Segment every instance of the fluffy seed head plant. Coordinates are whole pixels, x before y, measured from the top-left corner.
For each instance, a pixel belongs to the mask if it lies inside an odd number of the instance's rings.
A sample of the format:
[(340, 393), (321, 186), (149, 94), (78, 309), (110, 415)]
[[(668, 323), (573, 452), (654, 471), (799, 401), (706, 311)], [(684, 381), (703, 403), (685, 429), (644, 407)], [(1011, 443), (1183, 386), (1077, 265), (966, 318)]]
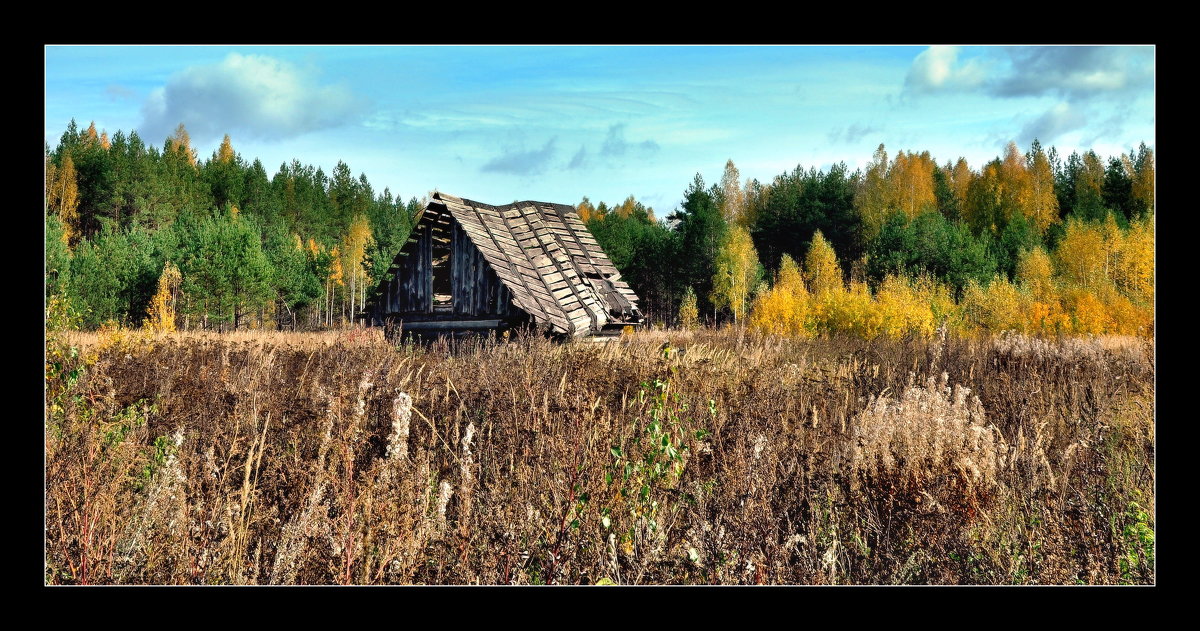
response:
[(896, 399), (883, 395), (875, 398), (856, 419), (850, 457), (854, 470), (865, 477), (894, 476), (906, 482), (922, 485), (938, 475), (955, 474), (970, 484), (979, 487), (993, 486), (1004, 463), (1003, 456), (1007, 451), (1003, 438), (993, 426), (986, 424), (985, 412), (979, 399), (963, 386), (948, 386), (948, 375), (943, 372), (939, 378), (931, 377), (923, 386), (911, 385)]

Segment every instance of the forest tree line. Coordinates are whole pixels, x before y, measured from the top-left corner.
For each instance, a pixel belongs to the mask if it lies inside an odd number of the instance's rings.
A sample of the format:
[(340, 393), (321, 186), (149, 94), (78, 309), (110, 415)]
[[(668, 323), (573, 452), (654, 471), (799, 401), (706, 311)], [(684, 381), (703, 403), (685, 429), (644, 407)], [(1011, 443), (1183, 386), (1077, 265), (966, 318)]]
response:
[[(662, 219), (632, 196), (613, 207), (584, 198), (575, 208), (640, 299), (644, 313), (662, 324), (737, 321), (771, 332), (800, 335), (844, 331), (867, 335), (927, 332), (941, 324), (1038, 332), (1147, 332), (1153, 323), (1154, 159), (1147, 146), (1105, 160), (1092, 151), (1062, 156), (1035, 141), (1026, 153), (1010, 142), (1005, 153), (975, 170), (962, 158), (939, 165), (928, 152), (898, 152), (891, 158), (881, 144), (865, 169), (851, 172), (843, 162), (824, 170), (799, 166), (767, 183), (741, 179), (734, 162), (727, 162), (721, 181), (708, 186), (697, 173), (676, 209)], [(164, 329), (269, 327), (310, 329), (346, 324), (361, 310), (406, 239), (422, 202), (381, 191), (340, 161), (330, 174), (295, 160), (281, 165), (272, 178), (258, 159), (248, 162), (235, 151), (228, 135), (208, 160), (199, 159), (182, 124), (160, 147), (145, 144), (138, 135), (79, 129), (73, 120), (55, 148), (46, 147), (46, 299), (71, 326), (90, 328), (116, 324)]]
[(1106, 160), (1091, 151), (1063, 156), (1035, 141), (1026, 153), (1010, 142), (1004, 154), (974, 170), (963, 157), (939, 165), (928, 152), (898, 152), (891, 158), (881, 144), (866, 169), (850, 172), (843, 162), (824, 170), (799, 166), (765, 184), (751, 178), (742, 183), (733, 160), (727, 162), (720, 182), (707, 186), (699, 173), (684, 192), (681, 206), (662, 221), (631, 197), (613, 208), (584, 198), (576, 207), (654, 319), (676, 324), (738, 320), (768, 332), (798, 335), (844, 332), (866, 336), (929, 333), (944, 324), (967, 330), (1016, 330), (1035, 333), (1150, 333), (1153, 325), (1154, 251), (1154, 155), (1146, 145)]
[(97, 133), (94, 124), (81, 132), (73, 120), (54, 149), (46, 149), (46, 297), (66, 312), (74, 325), (92, 329), (108, 323), (129, 326), (152, 324), (160, 328), (319, 327), (347, 323), (362, 306), (406, 239), (421, 202), (414, 197), (406, 201), (387, 190), (376, 193), (364, 174), (355, 178), (346, 162), (339, 162), (330, 174), (296, 160), (282, 164), (271, 178), (259, 159), (249, 163), (235, 151), (228, 135), (209, 159), (200, 161), (182, 124), (161, 148), (145, 144), (136, 132)]

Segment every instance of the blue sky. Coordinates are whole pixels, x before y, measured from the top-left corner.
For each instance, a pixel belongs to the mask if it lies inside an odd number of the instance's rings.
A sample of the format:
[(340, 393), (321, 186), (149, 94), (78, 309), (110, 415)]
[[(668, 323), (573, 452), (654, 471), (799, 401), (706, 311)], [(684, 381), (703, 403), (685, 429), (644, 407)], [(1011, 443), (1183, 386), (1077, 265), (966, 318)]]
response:
[(201, 158), (209, 158), (226, 132), (244, 159), (260, 158), (270, 175), (292, 158), (330, 171), (340, 159), (376, 186), (407, 198), (438, 190), (498, 205), (522, 198), (576, 204), (583, 196), (616, 204), (630, 194), (664, 214), (675, 208), (697, 171), (710, 183), (719, 179), (727, 159), (733, 159), (744, 178), (766, 181), (799, 165), (823, 168), (843, 160), (852, 170), (865, 165), (881, 142), (892, 156), (898, 150), (928, 150), (940, 164), (963, 155), (974, 169), (999, 154), (1010, 140), (1026, 150), (1034, 137), (1064, 154), (1094, 148), (1102, 157), (1127, 152), (1142, 142), (1154, 147), (1154, 47), (1138, 47), (698, 47), (200, 47), (52, 46), (45, 48), (45, 140), (53, 148), (71, 118), (109, 132), (137, 130), (145, 141), (158, 146), (183, 121)]

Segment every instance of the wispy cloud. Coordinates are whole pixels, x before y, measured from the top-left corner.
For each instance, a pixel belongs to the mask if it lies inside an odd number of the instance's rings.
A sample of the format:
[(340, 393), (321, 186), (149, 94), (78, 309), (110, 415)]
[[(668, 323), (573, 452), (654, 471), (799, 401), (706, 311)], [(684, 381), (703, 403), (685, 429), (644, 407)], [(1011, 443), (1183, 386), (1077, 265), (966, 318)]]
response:
[(319, 85), (314, 71), (299, 68), (287, 62), (264, 56), (232, 53), (217, 64), (190, 67), (171, 78), (166, 85), (154, 91), (143, 106), (141, 129), (148, 138), (167, 136), (181, 121), (194, 139), (201, 141), (216, 138), (225, 133), (267, 140), (278, 140), (298, 136), (311, 131), (344, 125), (357, 119), (365, 111), (365, 103), (344, 87), (335, 85)]
[(923, 94), (939, 92), (979, 92), (1002, 98), (1037, 96), (1051, 96), (1074, 102), (1097, 98), (1120, 98), (1144, 94), (1153, 86), (1154, 50), (1147, 46), (1031, 46), (1011, 47), (960, 62), (960, 48), (953, 46), (930, 46), (913, 60), (905, 81), (905, 92)]
[(112, 100), (128, 100), (136, 97), (136, 93), (128, 87), (116, 83), (110, 84), (105, 88), (105, 94)]
[(1113, 143), (1121, 137), (1125, 127), (1132, 115), (1126, 107), (1122, 107), (1108, 116), (1098, 120), (1092, 121), (1088, 128), (1091, 134), (1084, 138), (1084, 144), (1091, 145), (1096, 145), (1106, 142)]
[(578, 151), (576, 152), (567, 166), (568, 171), (582, 168), (589, 164), (589, 155), (585, 146), (581, 145)]
[(532, 150), (516, 149), (510, 149), (489, 161), (481, 167), (481, 171), (513, 174), (525, 176), (538, 174), (544, 171), (556, 152), (555, 145), (557, 138), (552, 136), (541, 149)]
[(1147, 46), (1028, 46), (993, 49), (960, 64), (958, 48), (932, 46), (913, 59), (905, 85), (905, 94), (968, 93), (1005, 100), (1023, 98), (1052, 98), (1058, 102), (1040, 114), (1020, 115), (1013, 120), (1024, 121), (1018, 139), (1023, 145), (1036, 138), (1045, 143), (1077, 130), (1085, 129), (1097, 139), (1119, 136), (1126, 121), (1118, 114), (1100, 120), (1101, 112), (1120, 106), (1125, 116), (1137, 116), (1128, 106), (1141, 97), (1153, 94), (1154, 48)]
[(377, 111), (363, 119), (363, 125), (369, 128), (390, 131), (401, 130), (407, 128), (437, 131), (467, 131), (476, 132), (487, 129), (513, 125), (521, 120), (514, 117), (496, 113), (489, 114), (464, 111), (447, 108), (428, 111), (405, 111), (401, 112)]
[(868, 135), (882, 131), (879, 127), (855, 123), (847, 127), (839, 127), (832, 130), (828, 133), (828, 137), (830, 144), (842, 143), (849, 144), (854, 144), (858, 142)]
[(606, 137), (600, 149), (600, 154), (609, 157), (622, 157), (636, 150), (643, 154), (653, 153), (660, 148), (657, 142), (648, 139), (640, 142), (630, 142), (625, 139), (626, 124), (618, 123), (610, 126)]
[(1009, 97), (1052, 95), (1071, 100), (1142, 94), (1153, 85), (1154, 50), (1148, 47), (1110, 47), (1065, 46), (1061, 47), (1016, 47), (1007, 49), (1011, 62), (1011, 72), (997, 80), (990, 89), (994, 95)]
[(1059, 103), (1035, 119), (1028, 122), (1021, 130), (1019, 141), (1022, 145), (1029, 145), (1035, 138), (1044, 143), (1048, 143), (1064, 134), (1084, 127), (1087, 123), (1087, 119), (1083, 112), (1064, 101)]

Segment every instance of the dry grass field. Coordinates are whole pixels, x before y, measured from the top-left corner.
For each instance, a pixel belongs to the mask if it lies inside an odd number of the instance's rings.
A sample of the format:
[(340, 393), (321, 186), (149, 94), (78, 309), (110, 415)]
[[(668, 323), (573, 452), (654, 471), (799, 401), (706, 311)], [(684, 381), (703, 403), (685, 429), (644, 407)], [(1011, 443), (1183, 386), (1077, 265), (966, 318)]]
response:
[(1154, 371), (1152, 342), (1137, 338), (1047, 340), (1014, 336), (923, 340), (779, 339), (726, 329), (638, 333), (610, 343), (554, 343), (538, 337), (394, 347), (375, 331), (148, 335), (126, 332), (53, 334), (47, 347), (45, 437), (46, 584), (1142, 584), (1154, 582)]

